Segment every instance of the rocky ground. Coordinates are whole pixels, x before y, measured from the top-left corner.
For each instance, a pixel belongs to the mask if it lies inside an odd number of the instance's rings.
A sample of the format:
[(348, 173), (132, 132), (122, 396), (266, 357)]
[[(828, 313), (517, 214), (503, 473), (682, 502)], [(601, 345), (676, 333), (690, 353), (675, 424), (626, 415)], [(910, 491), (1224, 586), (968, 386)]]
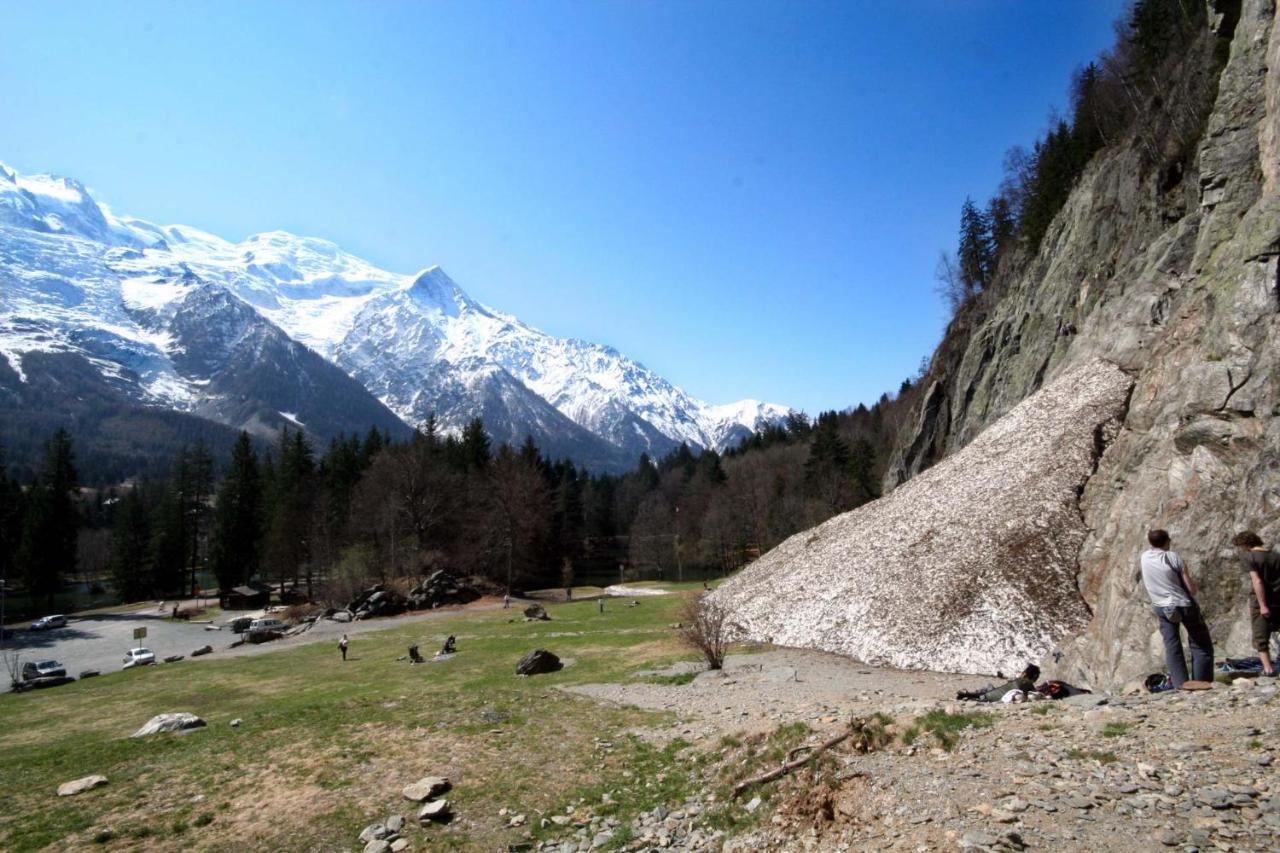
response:
[[(680, 756), (704, 781), (695, 794), (622, 823), (607, 815), (608, 804), (579, 803), (572, 812), (541, 818), (566, 828), (562, 836), (542, 842), (539, 848), (569, 853), (620, 843), (625, 850), (1011, 850), (1051, 848), (1085, 850), (1280, 850), (1280, 777), (1275, 760), (1280, 743), (1280, 687), (1272, 680), (1241, 680), (1206, 691), (1124, 695), (1097, 694), (1013, 705), (989, 705), (949, 700), (959, 686), (976, 686), (974, 677), (870, 669), (830, 656), (786, 651), (732, 658), (724, 675), (698, 674), (688, 683), (633, 683), (569, 688), (598, 699), (677, 712), (672, 726), (643, 733), (658, 742), (682, 739), (691, 743)], [(867, 752), (854, 751), (847, 742), (783, 781), (754, 786), (733, 800), (723, 783), (735, 765), (753, 755), (748, 739), (801, 721), (805, 741), (813, 745), (841, 732), (853, 716), (867, 717), (877, 710), (889, 720), (885, 743)], [(948, 748), (929, 730), (930, 720), (959, 729)], [(679, 682), (677, 672), (659, 675)]]

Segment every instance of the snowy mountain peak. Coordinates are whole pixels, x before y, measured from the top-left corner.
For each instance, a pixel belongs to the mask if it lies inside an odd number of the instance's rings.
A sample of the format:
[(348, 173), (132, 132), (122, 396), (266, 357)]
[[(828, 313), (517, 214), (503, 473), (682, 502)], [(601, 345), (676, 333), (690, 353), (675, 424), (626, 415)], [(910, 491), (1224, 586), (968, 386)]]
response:
[(467, 295), (439, 266), (431, 266), (421, 271), (412, 281), (407, 289), (410, 295), (421, 304), (437, 308), (446, 315), (457, 318), (463, 311), (480, 308), (478, 304)]
[[(0, 276), (16, 283), (0, 289), (0, 352), (18, 365), (25, 350), (84, 351), (86, 339), (96, 341), (93, 357), (103, 370), (143, 376), (147, 398), (191, 407), (202, 392), (194, 385), (218, 373), (224, 360), (252, 353), (256, 315), (348, 374), (406, 422), (420, 426), (433, 413), (442, 429), (457, 430), (473, 417), (482, 417), (496, 440), (517, 443), (530, 434), (550, 451), (608, 467), (628, 467), (641, 451), (657, 456), (681, 444), (720, 450), (765, 422), (785, 418), (787, 408), (751, 400), (711, 407), (612, 347), (550, 335), (476, 301), (437, 265), (408, 276), (383, 270), (324, 239), (268, 230), (234, 243), (190, 226), (158, 224), (112, 213), (75, 180), (49, 175), (25, 176), (0, 165)], [(196, 347), (203, 354), (199, 363), (179, 351)], [(287, 401), (274, 408), (297, 413)]]

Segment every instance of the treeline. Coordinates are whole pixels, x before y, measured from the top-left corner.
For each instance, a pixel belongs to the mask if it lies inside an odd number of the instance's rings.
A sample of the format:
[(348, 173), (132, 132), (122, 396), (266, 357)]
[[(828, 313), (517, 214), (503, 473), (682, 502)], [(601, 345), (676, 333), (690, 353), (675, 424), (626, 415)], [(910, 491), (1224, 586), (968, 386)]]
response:
[(79, 489), (70, 435), (61, 430), (46, 443), (44, 464), (26, 489), (0, 472), (0, 559), (33, 595), (50, 597), (74, 574), (108, 578), (122, 601), (192, 594), (208, 573), (222, 590), (255, 581), (281, 585), (309, 598), (342, 603), (367, 584), (416, 577), (438, 568), (486, 579), (498, 590), (569, 585), (585, 577), (708, 575), (730, 572), (793, 534), (876, 497), (893, 436), (916, 388), (908, 379), (893, 398), (886, 394), (874, 406), (810, 417), (794, 413), (785, 423), (765, 426), (724, 454), (681, 447), (658, 460), (644, 456), (623, 475), (593, 474), (566, 460), (547, 460), (533, 441), (495, 447), (478, 419), (457, 436), (440, 436), (432, 420), (408, 441), (396, 442), (379, 432), (336, 438), (320, 452), (301, 431), (283, 430), (268, 453), (243, 434), (221, 464), (199, 442), (175, 455), (168, 478), (95, 490)]
[(1135, 0), (1117, 23), (1114, 46), (1074, 72), (1070, 81), (1068, 115), (1052, 119), (1030, 150), (1016, 145), (1004, 155), (1004, 176), (996, 192), (983, 207), (966, 197), (961, 209), (958, 245), (954, 254), (943, 252), (938, 265), (939, 292), (954, 311), (994, 285), (1006, 258), (1020, 256), (1023, 260), (1035, 256), (1051, 223), (1094, 155), (1103, 148), (1131, 140), (1142, 154), (1143, 169), (1159, 169), (1162, 192), (1178, 186), (1201, 136), (1216, 92), (1217, 75), (1225, 61), (1239, 6), (1226, 10), (1215, 34), (1209, 31), (1206, 4), (1200, 0)]

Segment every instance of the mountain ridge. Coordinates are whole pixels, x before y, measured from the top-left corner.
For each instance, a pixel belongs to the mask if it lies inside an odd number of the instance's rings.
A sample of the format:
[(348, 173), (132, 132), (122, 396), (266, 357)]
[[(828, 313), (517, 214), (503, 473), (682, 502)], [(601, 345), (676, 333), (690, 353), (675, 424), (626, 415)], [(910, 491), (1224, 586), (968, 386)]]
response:
[[(291, 341), (307, 348), (367, 389), (380, 405), (406, 424), (419, 427), (433, 414), (442, 432), (459, 432), (468, 420), (481, 415), (495, 440), (517, 443), (529, 435), (549, 451), (605, 470), (629, 467), (640, 454), (661, 455), (684, 443), (696, 448), (724, 449), (765, 422), (786, 418), (787, 407), (753, 401), (710, 406), (612, 347), (574, 338), (557, 338), (474, 299), (436, 265), (406, 276), (384, 270), (324, 239), (268, 230), (234, 243), (190, 226), (157, 224), (116, 213), (96, 201), (80, 181), (50, 174), (24, 175), (0, 163), (0, 274), (19, 284), (0, 296), (0, 349), (21, 378), (23, 352), (79, 351), (105, 373), (137, 372), (139, 402), (201, 412), (227, 423), (229, 407), (206, 401), (213, 363), (194, 368), (189, 350), (196, 345), (207, 362), (218, 347), (201, 347), (189, 313), (180, 309), (196, 287), (218, 288)], [(239, 309), (227, 302), (221, 320), (228, 322)], [(173, 335), (172, 323), (184, 323), (182, 343)]]

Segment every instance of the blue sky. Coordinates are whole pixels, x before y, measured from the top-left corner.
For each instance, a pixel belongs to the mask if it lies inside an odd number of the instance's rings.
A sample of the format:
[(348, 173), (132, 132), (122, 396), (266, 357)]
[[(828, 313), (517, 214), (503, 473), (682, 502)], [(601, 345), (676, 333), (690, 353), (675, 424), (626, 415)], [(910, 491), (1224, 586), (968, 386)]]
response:
[(946, 317), (932, 289), (937, 254), (952, 245), (964, 196), (986, 199), (999, 181), (1002, 152), (1015, 143), (1030, 144), (1054, 106), (1063, 107), (1070, 71), (1109, 44), (1123, 0), (916, 0), (912, 2), (680, 2), (188, 3), (29, 3), (8, 5), (0, 38), (0, 158), (24, 172), (51, 171), (80, 178), (116, 210), (156, 221), (192, 224), (234, 240), (272, 228), (328, 238), (382, 266), (407, 273), (438, 263), (473, 296), (549, 332), (611, 344), (712, 403), (752, 396), (815, 411), (871, 401), (910, 374), (938, 342)]

